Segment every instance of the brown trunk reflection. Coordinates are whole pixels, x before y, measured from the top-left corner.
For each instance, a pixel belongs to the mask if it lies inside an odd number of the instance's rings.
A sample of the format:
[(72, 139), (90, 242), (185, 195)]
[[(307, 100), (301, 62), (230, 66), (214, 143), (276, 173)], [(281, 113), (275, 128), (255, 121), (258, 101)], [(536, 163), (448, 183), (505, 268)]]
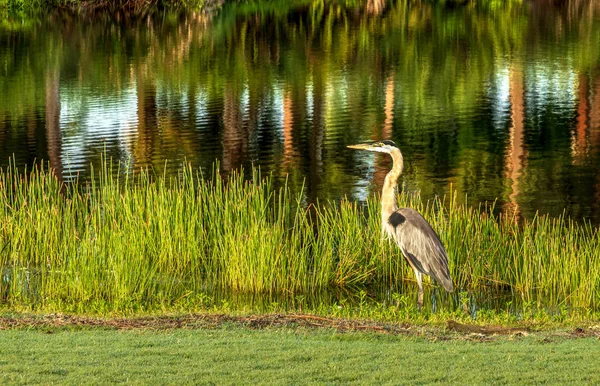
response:
[(226, 84), (224, 90), (223, 125), (222, 143), (223, 147), (222, 163), (221, 168), (226, 176), (231, 170), (240, 166), (247, 148), (247, 137), (242, 131), (242, 113), (240, 107), (240, 102), (241, 94), (236, 86), (230, 84)]
[[(590, 122), (589, 126), (590, 132), (590, 142), (593, 154), (597, 161), (600, 150), (600, 68), (598, 68), (593, 72), (592, 85), (592, 89), (590, 96), (589, 120)], [(597, 175), (596, 180), (597, 180), (595, 190), (596, 202), (600, 203), (600, 171)]]
[(589, 114), (590, 143), (591, 143), (593, 150), (596, 153), (600, 152), (600, 67), (595, 73), (595, 78), (593, 81), (592, 92), (590, 93)]
[(154, 150), (154, 136), (157, 130), (156, 83), (147, 73), (146, 66), (142, 65), (137, 68), (136, 80), (137, 96), (137, 116), (138, 120), (137, 135), (133, 142), (133, 153), (135, 160), (134, 165), (136, 168), (141, 167), (148, 167), (152, 165), (153, 154)]
[(314, 84), (313, 91), (313, 123), (310, 134), (309, 153), (309, 182), (307, 185), (308, 200), (312, 203), (316, 202), (321, 184), (321, 178), (323, 170), (322, 153), (324, 134), (325, 86), (324, 75), (322, 71), (313, 71)]
[(576, 128), (573, 134), (572, 147), (573, 164), (581, 164), (588, 152), (588, 137), (589, 135), (588, 130), (589, 110), (588, 91), (589, 93), (588, 77), (584, 74), (579, 74), (578, 95), (577, 119)]
[[(386, 81), (385, 96), (385, 103), (384, 107), (385, 117), (384, 123), (381, 132), (381, 136), (374, 132), (373, 139), (376, 140), (392, 139), (392, 129), (394, 113), (394, 78), (391, 74)], [(373, 180), (378, 189), (382, 187), (385, 177), (392, 165), (391, 157), (387, 156), (379, 155), (376, 159), (374, 175), (374, 179)]]
[(380, 15), (385, 10), (386, 4), (385, 0), (367, 0), (367, 13), (373, 15)]
[(291, 92), (288, 90), (284, 92), (283, 113), (283, 162), (284, 172), (288, 173), (291, 168), (294, 161), (299, 155), (294, 147), (293, 134), (294, 117), (293, 110), (294, 110), (293, 101), (291, 96)]
[(60, 102), (59, 79), (59, 72), (56, 68), (46, 73), (45, 86), (45, 123), (48, 152), (48, 159), (55, 175), (61, 181), (63, 180), (62, 163), (61, 159), (62, 145), (62, 138), (60, 128)]
[(513, 64), (509, 71), (509, 95), (511, 106), (511, 126), (509, 130), (509, 141), (505, 160), (507, 175), (511, 182), (511, 191), (507, 205), (506, 210), (510, 215), (512, 211), (517, 215), (521, 214), (518, 206), (519, 186), (519, 182), (526, 159), (526, 151), (524, 147), (524, 75), (520, 64)]

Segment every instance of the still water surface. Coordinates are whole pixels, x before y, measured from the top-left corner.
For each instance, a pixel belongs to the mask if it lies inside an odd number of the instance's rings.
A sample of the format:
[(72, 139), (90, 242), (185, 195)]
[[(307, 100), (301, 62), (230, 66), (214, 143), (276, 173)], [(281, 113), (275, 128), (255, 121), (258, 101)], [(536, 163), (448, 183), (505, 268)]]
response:
[(522, 2), (516, 1), (448, 6), (425, 3), (368, 1), (366, 5), (303, 1), (295, 5), (282, 2), (231, 4), (205, 12), (156, 12), (78, 15), (54, 13), (36, 20), (8, 19), (0, 27), (0, 166), (7, 166), (12, 156), (18, 165), (30, 165), (36, 160), (49, 160), (64, 181), (89, 174), (91, 161), (98, 163), (103, 150), (127, 166), (122, 173), (149, 167), (175, 173), (184, 160), (208, 171), (217, 159), (223, 172), (254, 165), (299, 189), (304, 183), (306, 200), (348, 198), (362, 200), (380, 187), (391, 162), (384, 157), (347, 150), (346, 145), (370, 139), (392, 139), (403, 149), (407, 166), (401, 182), (405, 191), (419, 191), (427, 199), (454, 190), (473, 203), (497, 200), (497, 211), (516, 211), (527, 219), (536, 213), (565, 214), (600, 225), (600, 6), (594, 1), (580, 1), (558, 6), (546, 1)]

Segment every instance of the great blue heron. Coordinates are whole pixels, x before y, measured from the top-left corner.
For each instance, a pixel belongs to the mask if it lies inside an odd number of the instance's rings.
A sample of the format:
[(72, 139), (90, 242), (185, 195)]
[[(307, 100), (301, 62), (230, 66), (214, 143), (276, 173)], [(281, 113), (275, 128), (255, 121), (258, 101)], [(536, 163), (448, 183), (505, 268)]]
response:
[(421, 310), (423, 303), (423, 295), (422, 274), (430, 275), (449, 292), (453, 292), (453, 284), (449, 271), (447, 253), (439, 237), (428, 222), (416, 210), (409, 208), (398, 208), (397, 199), (397, 181), (403, 170), (403, 157), (399, 148), (390, 139), (378, 142), (353, 145), (348, 146), (349, 148), (390, 154), (393, 160), (393, 167), (385, 178), (381, 196), (381, 208), (382, 230), (387, 236), (395, 241), (415, 273), (418, 285), (418, 306)]

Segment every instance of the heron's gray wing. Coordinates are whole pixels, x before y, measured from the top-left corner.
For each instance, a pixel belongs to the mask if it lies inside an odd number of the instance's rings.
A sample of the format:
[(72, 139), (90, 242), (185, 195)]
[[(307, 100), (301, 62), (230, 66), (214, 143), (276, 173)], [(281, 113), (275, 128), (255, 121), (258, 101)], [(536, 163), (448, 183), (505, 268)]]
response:
[(453, 291), (453, 285), (448, 266), (448, 259), (446, 251), (438, 235), (420, 213), (410, 208), (401, 208), (392, 213), (388, 220), (388, 224), (391, 235), (399, 246), (405, 256), (417, 270), (432, 277), (437, 281), (448, 291)]

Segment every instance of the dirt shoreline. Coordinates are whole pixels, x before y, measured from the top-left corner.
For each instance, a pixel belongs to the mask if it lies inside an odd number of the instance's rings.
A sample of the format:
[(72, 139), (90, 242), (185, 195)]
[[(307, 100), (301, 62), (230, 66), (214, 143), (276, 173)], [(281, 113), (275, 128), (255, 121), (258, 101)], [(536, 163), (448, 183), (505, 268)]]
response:
[(600, 339), (600, 326), (571, 328), (542, 331), (532, 331), (527, 328), (494, 326), (494, 325), (485, 326), (459, 323), (450, 319), (445, 326), (426, 326), (322, 317), (308, 314), (273, 314), (242, 316), (222, 314), (200, 314), (173, 316), (151, 316), (124, 318), (106, 318), (57, 314), (37, 315), (24, 314), (20, 315), (0, 316), (0, 330), (19, 329), (40, 329), (50, 333), (57, 329), (80, 329), (101, 328), (121, 330), (152, 330), (193, 329), (213, 329), (234, 326), (253, 329), (298, 328), (321, 330), (333, 330), (339, 332), (365, 332), (390, 335), (402, 335), (427, 338), (433, 340), (465, 339), (479, 341), (488, 341), (502, 336), (517, 337), (532, 335), (538, 335), (546, 339), (550, 337), (565, 338), (582, 338), (595, 337)]

